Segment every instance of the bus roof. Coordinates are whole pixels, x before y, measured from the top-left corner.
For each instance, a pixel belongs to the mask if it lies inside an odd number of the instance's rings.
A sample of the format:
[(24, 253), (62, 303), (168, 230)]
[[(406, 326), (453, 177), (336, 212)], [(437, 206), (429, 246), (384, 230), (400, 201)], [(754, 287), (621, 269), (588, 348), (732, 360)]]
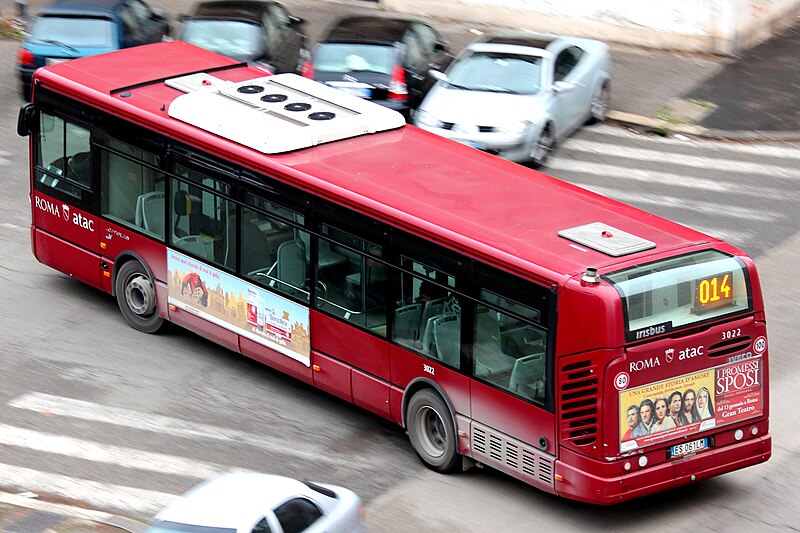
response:
[[(602, 272), (645, 261), (718, 240), (688, 228), (560, 180), (410, 126), (347, 138), (272, 156), (221, 137), (168, 115), (170, 104), (186, 93), (169, 85), (166, 81), (202, 71), (235, 83), (266, 76), (264, 72), (181, 41), (141, 46), (40, 68), (35, 74), (40, 84), (151, 129), (269, 175), (278, 175), (286, 182), (508, 270), (558, 282), (593, 267)], [(619, 254), (613, 240), (621, 237)]]

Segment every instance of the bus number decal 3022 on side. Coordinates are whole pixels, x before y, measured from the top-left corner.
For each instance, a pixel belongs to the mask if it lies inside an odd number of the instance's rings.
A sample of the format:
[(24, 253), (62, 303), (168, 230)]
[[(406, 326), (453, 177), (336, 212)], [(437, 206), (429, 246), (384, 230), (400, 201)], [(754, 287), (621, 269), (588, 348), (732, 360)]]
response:
[(435, 375), (435, 370), (432, 366), (427, 364), (423, 364), (423, 371), (432, 375)]

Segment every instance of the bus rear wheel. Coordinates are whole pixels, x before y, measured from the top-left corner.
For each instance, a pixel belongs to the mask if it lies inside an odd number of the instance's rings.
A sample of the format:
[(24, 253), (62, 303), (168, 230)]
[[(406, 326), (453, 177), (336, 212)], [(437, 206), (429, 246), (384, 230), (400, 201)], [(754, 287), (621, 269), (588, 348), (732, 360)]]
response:
[(416, 453), (425, 465), (432, 470), (443, 473), (454, 471), (459, 457), (453, 420), (445, 403), (438, 394), (426, 389), (418, 392), (411, 398), (407, 410), (407, 431), (413, 447)]
[(115, 284), (115, 291), (118, 304), (124, 318), (133, 328), (146, 333), (155, 333), (163, 327), (164, 321), (158, 314), (155, 286), (152, 280), (142, 265), (136, 261), (128, 261), (121, 266), (117, 274)]

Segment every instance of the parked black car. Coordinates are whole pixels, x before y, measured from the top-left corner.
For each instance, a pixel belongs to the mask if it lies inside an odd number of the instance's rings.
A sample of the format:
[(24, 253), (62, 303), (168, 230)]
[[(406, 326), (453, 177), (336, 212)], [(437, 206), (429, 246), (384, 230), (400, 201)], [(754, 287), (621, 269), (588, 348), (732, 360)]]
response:
[(28, 35), (23, 41), (17, 55), (18, 67), (24, 99), (30, 98), (32, 74), (35, 68), (71, 59), (159, 41), (170, 33), (170, 23), (160, 11), (152, 9), (142, 0), (52, 0), (33, 21)]
[(401, 112), (408, 119), (434, 82), (427, 71), (445, 69), (453, 59), (440, 33), (423, 21), (412, 19), (359, 16), (344, 16), (332, 24), (314, 49), (311, 62), (302, 70), (305, 76)]
[(191, 14), (179, 16), (182, 26), (177, 38), (195, 45), (227, 56), (239, 61), (258, 63), (274, 73), (299, 73), (300, 69), (309, 56), (304, 28), (304, 20), (289, 13), (286, 8), (277, 2), (256, 0), (215, 0), (196, 4)]

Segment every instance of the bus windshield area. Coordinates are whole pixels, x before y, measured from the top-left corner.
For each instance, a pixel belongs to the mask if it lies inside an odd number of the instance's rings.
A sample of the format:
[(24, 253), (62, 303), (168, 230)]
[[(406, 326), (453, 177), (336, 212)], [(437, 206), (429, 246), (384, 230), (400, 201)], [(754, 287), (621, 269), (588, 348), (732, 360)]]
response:
[(749, 281), (744, 264), (738, 259), (714, 250), (707, 250), (622, 270), (605, 276), (615, 287), (622, 297), (626, 318), (626, 331), (628, 340), (637, 340), (722, 316), (751, 310), (752, 301)]

